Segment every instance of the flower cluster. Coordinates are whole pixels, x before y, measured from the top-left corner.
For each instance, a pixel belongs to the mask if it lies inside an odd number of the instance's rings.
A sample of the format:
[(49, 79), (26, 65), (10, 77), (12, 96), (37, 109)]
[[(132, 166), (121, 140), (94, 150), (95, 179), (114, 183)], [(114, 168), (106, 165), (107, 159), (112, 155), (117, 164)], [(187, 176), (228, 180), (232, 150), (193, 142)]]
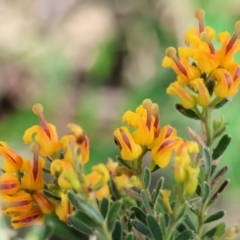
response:
[(184, 185), (184, 190), (187, 194), (191, 195), (195, 192), (198, 182), (199, 166), (193, 162), (189, 154), (190, 153), (198, 153), (199, 151), (198, 144), (194, 142), (184, 140), (177, 136), (177, 131), (169, 125), (160, 128), (159, 108), (157, 104), (152, 102), (150, 99), (145, 99), (142, 104), (137, 108), (135, 112), (128, 111), (122, 116), (122, 121), (134, 129), (131, 133), (128, 128), (123, 126), (115, 130), (114, 135), (116, 144), (120, 147), (122, 160), (137, 174), (141, 173), (142, 165), (141, 159), (147, 151), (151, 151), (151, 162), (149, 165), (150, 170), (154, 170), (156, 167), (164, 168), (169, 164), (172, 153), (175, 153), (174, 167), (175, 171), (175, 178), (177, 182)]
[(162, 63), (163, 67), (172, 67), (177, 75), (177, 79), (175, 82), (171, 83), (167, 90), (168, 93), (179, 97), (184, 108), (187, 109), (197, 109), (197, 105), (204, 108), (208, 106), (215, 106), (224, 99), (228, 98), (237, 93), (240, 80), (240, 65), (234, 61), (234, 54), (240, 50), (240, 41), (238, 37), (240, 33), (240, 20), (235, 25), (235, 31), (232, 36), (226, 31), (218, 34), (217, 41), (221, 44), (221, 48), (219, 50), (215, 49), (213, 42), (215, 33), (214, 29), (204, 25), (204, 18), (205, 12), (201, 9), (197, 9), (194, 16), (198, 19), (199, 27), (190, 29), (185, 33), (185, 40), (187, 47), (179, 47), (178, 50), (179, 59), (176, 54), (177, 52), (175, 48), (169, 47), (166, 51), (166, 55)]
[[(3, 163), (0, 187), (0, 191), (2, 202), (2, 207), (3, 213), (11, 216), (11, 223), (14, 228), (18, 228), (34, 224), (39, 224), (43, 222), (45, 214), (50, 214), (55, 212), (61, 220), (66, 221), (67, 215), (73, 211), (73, 207), (69, 202), (67, 198), (66, 191), (71, 188), (79, 189), (79, 183), (76, 179), (76, 173), (74, 169), (75, 161), (83, 164), (88, 162), (89, 154), (89, 141), (87, 136), (80, 127), (74, 124), (69, 124), (70, 133), (60, 139), (58, 138), (55, 126), (47, 122), (43, 113), (43, 107), (39, 104), (33, 105), (33, 111), (39, 118), (40, 122), (40, 126), (36, 125), (26, 130), (23, 137), (24, 143), (29, 144), (33, 156), (32, 160), (28, 159), (23, 159), (20, 155), (10, 148), (4, 142), (0, 142), (0, 154), (3, 158)], [(42, 172), (51, 173), (54, 182), (47, 184), (44, 180)], [(55, 198), (46, 197), (43, 193), (44, 191), (52, 194)]]
[[(151, 150), (151, 156), (152, 162), (149, 164), (152, 169), (157, 165), (162, 168), (166, 167), (169, 163), (172, 151), (180, 144), (181, 144), (183, 140), (177, 136), (177, 131), (169, 125), (167, 125), (160, 129), (160, 123), (159, 109), (157, 104), (152, 102), (150, 99), (145, 99), (135, 112), (128, 111), (122, 116), (122, 121), (128, 125), (128, 127), (123, 126), (119, 128), (114, 131), (114, 138), (116, 143), (119, 147), (121, 151), (121, 155), (122, 159), (128, 161), (129, 164), (132, 164), (132, 169), (137, 171), (138, 166), (134, 164), (137, 160), (143, 156), (147, 151)], [(133, 128), (134, 132), (130, 132), (129, 128)]]

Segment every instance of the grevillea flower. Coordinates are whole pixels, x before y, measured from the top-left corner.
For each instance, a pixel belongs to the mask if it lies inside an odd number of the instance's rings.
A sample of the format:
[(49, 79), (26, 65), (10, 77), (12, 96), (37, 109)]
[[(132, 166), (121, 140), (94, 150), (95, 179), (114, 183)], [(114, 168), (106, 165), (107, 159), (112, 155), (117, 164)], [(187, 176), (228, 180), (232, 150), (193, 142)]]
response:
[(35, 206), (31, 209), (31, 210), (27, 212), (22, 214), (18, 213), (15, 214), (11, 216), (11, 222), (12, 226), (16, 229), (26, 226), (37, 225), (42, 224), (44, 220), (44, 215), (39, 207)]
[(22, 188), (30, 190), (37, 191), (43, 189), (44, 185), (44, 182), (42, 174), (42, 170), (45, 164), (45, 160), (44, 159), (39, 157), (39, 146), (36, 142), (31, 145), (31, 149), (33, 153), (33, 162), (32, 164), (30, 160), (24, 160), (21, 170), (24, 174), (22, 178), (21, 179), (21, 184)]
[(22, 166), (23, 161), (20, 155), (18, 155), (15, 151), (8, 147), (6, 143), (4, 142), (0, 142), (0, 155), (3, 156), (3, 170), (7, 172), (15, 172), (19, 171)]
[(32, 209), (33, 205), (33, 201), (31, 195), (28, 193), (22, 190), (21, 190), (14, 194), (9, 196), (4, 194), (1, 195), (2, 203), (2, 209), (4, 214), (6, 214), (14, 212), (27, 212)]
[(53, 154), (58, 152), (61, 148), (61, 143), (58, 139), (56, 129), (54, 125), (48, 123), (45, 118), (43, 112), (43, 108), (41, 104), (35, 104), (32, 109), (34, 114), (38, 115), (41, 125), (40, 127), (36, 125), (26, 130), (23, 137), (25, 144), (28, 144), (34, 141), (38, 143), (40, 146), (40, 154), (43, 156), (50, 156)]
[[(69, 140), (71, 140), (77, 145), (74, 147), (79, 147), (81, 151), (81, 153), (79, 156), (79, 160), (84, 164), (88, 162), (89, 158), (89, 154), (90, 148), (89, 143), (89, 139), (88, 137), (81, 127), (75, 124), (69, 124), (67, 125), (70, 131), (70, 135), (66, 136), (66, 138), (61, 141), (65, 141), (65, 148), (66, 146), (66, 140), (68, 145), (69, 143)], [(69, 148), (68, 146), (66, 147)]]
[(11, 173), (3, 173), (0, 177), (0, 192), (1, 194), (12, 195), (16, 193), (19, 189), (20, 187), (20, 183), (17, 177), (16, 177)]
[(67, 222), (68, 215), (72, 213), (73, 211), (73, 207), (68, 200), (67, 195), (65, 193), (61, 193), (60, 198), (61, 196), (61, 203), (60, 203), (56, 205), (56, 209), (55, 211), (60, 220), (65, 221), (63, 222)]
[(177, 182), (181, 184), (184, 184), (184, 188), (185, 192), (189, 195), (192, 195), (195, 191), (197, 187), (198, 183), (198, 177), (200, 170), (200, 168), (191, 166), (191, 158), (189, 154), (192, 153), (197, 153), (199, 152), (199, 148), (197, 144), (197, 143), (190, 141), (186, 141), (179, 145), (176, 151), (176, 154), (174, 162), (174, 171), (176, 183)]
[(138, 158), (141, 154), (142, 153), (142, 149), (140, 145), (135, 143), (132, 136), (129, 131), (127, 127), (123, 127), (116, 129), (114, 132), (114, 139), (116, 144), (117, 144), (121, 151), (121, 155), (124, 160), (134, 160)]
[(176, 129), (173, 128), (169, 125), (165, 125), (160, 131), (160, 132), (159, 136), (155, 139), (154, 143), (151, 147), (151, 156), (154, 163), (155, 164), (162, 168), (166, 167), (169, 163), (171, 157), (172, 151), (183, 141), (177, 135)]

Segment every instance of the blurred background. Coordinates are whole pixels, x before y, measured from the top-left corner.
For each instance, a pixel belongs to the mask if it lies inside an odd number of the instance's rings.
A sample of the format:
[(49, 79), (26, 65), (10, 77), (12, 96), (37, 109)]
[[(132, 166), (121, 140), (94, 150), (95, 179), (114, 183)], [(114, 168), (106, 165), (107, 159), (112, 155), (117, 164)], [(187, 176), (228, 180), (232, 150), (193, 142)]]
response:
[[(11, 147), (18, 150), (24, 155), (26, 151), (22, 142), (23, 133), (29, 127), (39, 122), (36, 116), (31, 112), (31, 108), (34, 103), (39, 102), (43, 104), (48, 121), (56, 125), (60, 136), (67, 132), (66, 123), (73, 122), (79, 124), (83, 127), (90, 137), (91, 143), (91, 159), (86, 168), (88, 172), (92, 165), (101, 162), (106, 162), (108, 157), (114, 157), (118, 154), (118, 150), (113, 141), (112, 133), (115, 128), (121, 125), (121, 116), (128, 109), (134, 110), (141, 103), (144, 98), (150, 98), (160, 106), (161, 118), (161, 125), (170, 124), (178, 129), (179, 135), (185, 138), (189, 138), (186, 132), (186, 125), (199, 130), (199, 122), (183, 118), (174, 108), (177, 99), (166, 95), (166, 88), (175, 78), (174, 72), (170, 69), (163, 69), (161, 65), (165, 50), (169, 46), (184, 45), (184, 33), (190, 27), (197, 26), (197, 22), (193, 15), (195, 9), (201, 7), (206, 11), (205, 23), (215, 28), (217, 33), (224, 30), (233, 32), (235, 22), (240, 19), (240, 9), (238, 0), (194, 0), (88, 0), (24, 0), (20, 1), (6, 0), (0, 0), (0, 140), (8, 142)], [(240, 169), (240, 108), (238, 95), (220, 110), (215, 113), (216, 117), (224, 114), (226, 121), (231, 123), (228, 132), (233, 138), (231, 145), (221, 160), (220, 164), (229, 166), (228, 177), (232, 181), (222, 196), (216, 208), (223, 208), (228, 210), (226, 220), (228, 224), (240, 223), (239, 211), (240, 187), (239, 173)], [(55, 239), (83, 239), (54, 218), (49, 218), (47, 222), (56, 221)], [(27, 239), (41, 239), (41, 228), (32, 228), (18, 232), (20, 237)], [(12, 239), (17, 239), (11, 231)], [(163, 173), (159, 171), (158, 176)]]

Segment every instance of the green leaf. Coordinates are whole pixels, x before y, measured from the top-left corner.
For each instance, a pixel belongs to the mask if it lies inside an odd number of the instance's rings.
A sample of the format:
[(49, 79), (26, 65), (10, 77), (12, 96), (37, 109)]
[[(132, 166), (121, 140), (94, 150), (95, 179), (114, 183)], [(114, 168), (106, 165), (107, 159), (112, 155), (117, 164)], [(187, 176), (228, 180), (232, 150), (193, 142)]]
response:
[(143, 187), (146, 189), (148, 189), (150, 185), (151, 181), (151, 173), (149, 169), (147, 168), (145, 168), (143, 173), (142, 178)]
[(112, 240), (121, 240), (122, 238), (122, 226), (120, 222), (118, 221), (116, 221), (112, 234)]
[(173, 240), (187, 240), (192, 239), (193, 233), (194, 232), (190, 230), (186, 230), (184, 231), (176, 238)]
[(146, 219), (146, 215), (140, 208), (136, 207), (132, 207), (131, 209), (135, 214), (135, 215), (138, 219), (140, 221), (144, 224), (146, 225), (147, 224)]
[(117, 218), (119, 214), (120, 209), (122, 204), (120, 201), (115, 201), (117, 202), (113, 202), (108, 213), (107, 220), (107, 226), (109, 230), (113, 230), (112, 229)]
[(212, 222), (220, 219), (225, 216), (226, 211), (225, 213), (225, 211), (220, 211), (208, 217), (204, 222), (204, 224)]
[(199, 183), (196, 190), (196, 194), (199, 196), (201, 196), (202, 192), (202, 190), (200, 185)]
[(213, 137), (215, 139), (222, 135), (226, 130), (228, 127), (227, 123), (225, 126), (224, 126), (215, 133)]
[(61, 198), (60, 197), (45, 189), (42, 190), (43, 193), (46, 197), (55, 201), (61, 202)]
[(123, 187), (123, 189), (127, 195), (128, 195), (132, 198), (139, 201), (142, 201), (142, 198), (139, 193), (134, 190), (134, 188), (129, 188)]
[(211, 165), (212, 163), (210, 154), (208, 149), (207, 148), (203, 148), (203, 154), (205, 169), (206, 173), (209, 174), (211, 173)]
[(126, 163), (127, 162), (123, 160), (120, 156), (116, 156), (116, 160), (120, 163), (120, 165), (124, 166), (129, 169), (132, 170), (130, 166)]
[(147, 220), (147, 224), (149, 228), (151, 233), (152, 233), (153, 238), (156, 240), (162, 240), (163, 238), (161, 229), (157, 221), (152, 215), (148, 215), (146, 219)]
[(70, 215), (68, 218), (68, 220), (73, 227), (77, 230), (87, 235), (92, 235), (93, 233), (92, 229), (90, 228), (77, 218), (73, 215)]
[(152, 213), (152, 209), (151, 208), (147, 197), (145, 192), (143, 191), (145, 190), (141, 190), (141, 195), (143, 203), (144, 206), (147, 212), (151, 214)]
[(99, 224), (92, 220), (93, 219), (89, 217), (86, 213), (79, 210), (75, 210), (71, 215), (72, 215), (81, 221), (88, 226), (91, 227), (95, 228), (99, 226)]
[(196, 232), (196, 228), (193, 222), (192, 221), (192, 220), (189, 215), (190, 214), (186, 214), (185, 217), (185, 222), (189, 229), (194, 230), (192, 231)]
[(219, 158), (224, 152), (227, 148), (230, 143), (232, 138), (229, 135), (225, 134), (221, 139), (218, 144), (216, 148), (214, 150), (212, 156), (213, 160), (215, 160)]
[(80, 209), (81, 209), (80, 205), (81, 199), (79, 199), (76, 193), (72, 190), (68, 190), (67, 195), (68, 199), (73, 206), (74, 206), (74, 208), (79, 210)]
[(213, 178), (211, 182), (211, 187), (213, 188), (219, 181), (226, 172), (227, 172), (228, 168), (229, 167), (225, 166), (219, 170)]
[(76, 194), (71, 190), (69, 190), (67, 194), (69, 200), (76, 209), (81, 210), (89, 216), (92, 220), (101, 225), (104, 220), (100, 212), (91, 205), (85, 201), (83, 201), (79, 198), (78, 198), (77, 194)]
[(164, 181), (165, 180), (162, 176), (158, 181), (156, 188), (155, 194), (154, 192), (152, 199), (154, 205), (155, 204), (158, 196), (159, 196), (160, 189), (164, 188), (163, 187)]
[(211, 191), (210, 187), (208, 183), (204, 181), (202, 189), (202, 203), (205, 203), (207, 200), (209, 196)]
[(215, 109), (218, 109), (225, 105), (228, 101), (227, 99), (223, 99), (221, 102), (214, 106)]
[(224, 233), (225, 229), (225, 223), (219, 223), (218, 225), (210, 230), (202, 236), (202, 239), (207, 238), (207, 239), (211, 239), (215, 236), (220, 236)]
[(148, 239), (154, 240), (153, 239), (153, 238), (149, 230), (145, 225), (140, 222), (136, 220), (129, 220), (131, 221), (131, 225), (138, 231), (142, 234), (148, 237)]
[(129, 232), (125, 238), (125, 240), (135, 240), (134, 234), (131, 232), (130, 233)]
[(152, 170), (151, 168), (151, 172), (154, 172), (160, 169), (161, 168), (157, 165), (155, 165), (155, 166)]
[(176, 104), (175, 107), (180, 113), (187, 117), (192, 119), (199, 120), (201, 119), (194, 111), (190, 109), (186, 109), (180, 104)]
[(55, 226), (53, 222), (48, 222), (45, 224), (44, 233), (44, 234), (42, 238), (43, 239), (47, 240), (51, 238), (50, 237), (54, 234), (55, 228)]
[(120, 199), (121, 197), (117, 189), (114, 181), (112, 180), (114, 179), (110, 179), (109, 184), (109, 185), (113, 199), (116, 200)]
[(109, 206), (109, 199), (105, 197), (104, 197), (101, 202), (100, 205), (100, 211), (104, 219), (106, 217), (108, 212)]

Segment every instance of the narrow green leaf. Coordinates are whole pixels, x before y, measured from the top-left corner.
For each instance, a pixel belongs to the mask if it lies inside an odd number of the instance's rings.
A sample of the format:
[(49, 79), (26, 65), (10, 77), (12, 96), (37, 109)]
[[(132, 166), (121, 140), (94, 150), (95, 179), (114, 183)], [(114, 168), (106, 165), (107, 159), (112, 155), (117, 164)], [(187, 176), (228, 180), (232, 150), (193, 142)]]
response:
[(216, 148), (214, 150), (212, 156), (213, 160), (215, 160), (219, 158), (224, 152), (227, 148), (230, 143), (232, 138), (229, 135), (225, 134), (221, 139), (218, 144)]
[(125, 240), (135, 240), (134, 234), (131, 232), (127, 234), (125, 238)]
[(186, 214), (185, 217), (185, 222), (189, 229), (194, 230), (192, 231), (196, 232), (196, 228), (193, 222), (192, 221), (192, 220), (189, 216), (189, 214)]
[(46, 197), (55, 201), (61, 202), (61, 198), (60, 197), (45, 189), (42, 190), (43, 193)]
[(163, 240), (162, 232), (160, 227), (158, 223), (155, 218), (151, 215), (148, 215), (146, 219), (147, 220), (147, 224), (149, 228), (151, 233), (152, 233), (153, 238), (156, 240)]
[(164, 215), (165, 214), (160, 213), (162, 214), (159, 214), (159, 223), (163, 239), (167, 238), (166, 237), (166, 230), (168, 226), (168, 219), (167, 221)]
[(207, 148), (203, 148), (203, 154), (205, 169), (206, 173), (209, 174), (211, 173), (211, 165), (212, 163), (210, 154), (208, 149)]
[(100, 212), (91, 205), (85, 201), (81, 201), (81, 199), (77, 197), (79, 196), (71, 190), (69, 190), (67, 194), (69, 200), (76, 209), (81, 210), (85, 213), (94, 221), (99, 224), (102, 224), (103, 220), (104, 220)]
[(97, 240), (106, 240), (106, 236), (99, 230), (95, 230), (94, 232), (94, 236), (98, 237), (97, 238)]
[(196, 190), (196, 194), (199, 196), (203, 195), (202, 194), (202, 190), (200, 185), (199, 183)]
[(145, 168), (143, 173), (142, 178), (143, 187), (146, 189), (148, 189), (150, 185), (151, 181), (151, 173), (149, 169), (147, 168)]
[(155, 166), (152, 170), (151, 168), (151, 172), (154, 172), (160, 169), (161, 168), (157, 165), (155, 165)]
[(227, 99), (223, 99), (221, 102), (214, 106), (215, 109), (218, 109), (225, 105), (228, 101)]
[(186, 230), (184, 231), (176, 238), (173, 240), (187, 240), (192, 239), (193, 233), (194, 232), (190, 230)]
[(211, 188), (213, 188), (219, 181), (226, 172), (227, 172), (228, 168), (229, 167), (225, 166), (219, 170), (213, 178), (211, 184)]
[(218, 237), (216, 236), (220, 236), (224, 233), (225, 229), (225, 223), (219, 223), (218, 225), (210, 230), (202, 236), (202, 239), (207, 238), (207, 239), (211, 239), (215, 236)]
[(133, 188), (129, 188), (123, 187), (123, 189), (127, 195), (128, 195), (132, 198), (139, 201), (142, 201), (142, 198), (139, 193), (134, 190)]
[(121, 240), (122, 238), (122, 226), (120, 222), (118, 221), (116, 221), (112, 234), (112, 240)]
[(140, 221), (144, 224), (146, 225), (147, 224), (146, 219), (146, 215), (140, 208), (136, 207), (132, 207), (131, 209), (135, 214), (135, 215), (139, 221)]
[(131, 225), (138, 231), (142, 234), (148, 237), (148, 239), (151, 239), (152, 240), (153, 238), (149, 230), (145, 225), (140, 222), (136, 220), (129, 220), (131, 221)]
[(131, 170), (132, 170), (130, 166), (126, 163), (127, 162), (123, 160), (120, 156), (116, 156), (117, 161), (121, 164), (119, 165), (121, 165)]
[(162, 198), (160, 196), (158, 199), (158, 203), (160, 207), (161, 208), (163, 213), (168, 213), (168, 210), (165, 203), (164, 203)]
[(108, 212), (109, 206), (109, 199), (105, 197), (104, 197), (101, 202), (100, 205), (100, 211), (104, 219), (106, 217)]
[(90, 227), (96, 228), (100, 225), (91, 219), (86, 213), (79, 210), (75, 210), (71, 215), (72, 215), (81, 221), (85, 224)]
[(178, 111), (185, 116), (192, 119), (199, 120), (201, 119), (194, 111), (190, 109), (186, 109), (180, 104), (176, 104), (175, 106)]
[(117, 218), (119, 214), (120, 209), (122, 204), (120, 201), (115, 201), (117, 202), (113, 202), (108, 212), (107, 219), (107, 226), (109, 230), (113, 230), (112, 229)]
[(215, 133), (213, 137), (215, 139), (222, 135), (226, 130), (228, 127), (228, 125), (226, 125), (224, 126)]
[(112, 180), (114, 179), (110, 179), (109, 184), (109, 185), (113, 199), (116, 200), (120, 199), (121, 197), (117, 189), (114, 181)]
[(141, 190), (141, 195), (143, 203), (144, 206), (147, 212), (151, 214), (152, 212), (152, 208), (151, 210), (150, 204), (147, 197), (145, 192), (143, 191), (145, 190)]
[(77, 193), (76, 193), (72, 190), (68, 190), (67, 195), (68, 199), (70, 202), (74, 207), (74, 208), (79, 210), (80, 208), (81, 210), (80, 203), (81, 202), (77, 195)]
[(154, 193), (152, 198), (153, 204), (155, 204), (158, 196), (159, 196), (160, 189), (164, 188), (163, 187), (164, 182), (164, 178), (162, 176), (158, 181), (157, 186), (156, 184), (156, 188), (155, 195)]
[(92, 235), (93, 232), (91, 228), (90, 228), (77, 218), (73, 215), (70, 215), (68, 218), (68, 220), (73, 227), (77, 230), (87, 235)]
[(210, 186), (207, 182), (204, 181), (202, 189), (202, 201), (204, 204), (207, 200), (209, 196), (211, 191)]
[(204, 222), (205, 224), (208, 223), (218, 220), (225, 216), (226, 211), (225, 213), (225, 211), (220, 211), (208, 217)]

